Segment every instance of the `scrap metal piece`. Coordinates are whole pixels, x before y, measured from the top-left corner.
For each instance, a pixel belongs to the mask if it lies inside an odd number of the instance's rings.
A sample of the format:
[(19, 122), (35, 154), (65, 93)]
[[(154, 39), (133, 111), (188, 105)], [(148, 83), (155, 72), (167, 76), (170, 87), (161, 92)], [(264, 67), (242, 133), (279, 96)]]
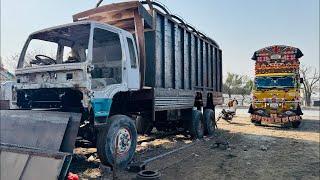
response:
[(81, 114), (77, 113), (47, 111), (25, 110), (1, 110), (0, 132), (1, 138), (0, 154), (1, 158), (1, 179), (11, 179), (15, 180), (22, 179), (30, 180), (39, 179), (47, 179), (51, 180), (58, 179), (64, 179), (67, 173), (72, 158), (72, 154), (80, 122)]
[(167, 152), (159, 155), (157, 156), (152, 157), (143, 161), (141, 161), (135, 162), (129, 165), (127, 169), (130, 172), (138, 172), (146, 169), (146, 165), (151, 162), (156, 160), (160, 159), (169, 155), (177, 152), (192, 146), (196, 144), (198, 141), (191, 143), (181, 147)]
[(142, 170), (144, 171), (140, 171), (137, 175), (137, 177), (136, 175), (137, 180), (159, 180), (161, 175), (160, 172), (156, 171), (148, 170)]
[[(63, 147), (70, 146), (65, 149), (70, 150), (73, 146), (78, 129), (76, 121), (80, 121), (79, 115), (75, 113), (56, 112), (46, 111), (17, 110), (16, 110), (1, 110), (1, 124), (0, 128), (1, 132), (1, 144), (16, 145), (21, 147), (25, 147), (39, 149), (55, 151), (59, 151), (64, 138), (67, 127), (70, 119), (71, 124), (70, 125), (73, 130), (68, 130), (67, 133), (66, 138), (73, 138), (73, 143), (71, 139), (65, 142)], [(72, 144), (67, 146), (66, 143)]]
[(44, 179), (53, 180), (58, 179), (62, 179), (64, 178), (59, 178), (58, 174), (65, 174), (68, 168), (69, 167), (63, 166), (67, 158), (71, 162), (71, 154), (64, 153), (58, 152), (44, 151), (31, 149), (27, 149), (18, 147), (10, 147), (1, 145), (0, 149), (1, 167), (1, 172), (0, 179), (5, 179), (16, 180), (21, 179), (25, 180)]

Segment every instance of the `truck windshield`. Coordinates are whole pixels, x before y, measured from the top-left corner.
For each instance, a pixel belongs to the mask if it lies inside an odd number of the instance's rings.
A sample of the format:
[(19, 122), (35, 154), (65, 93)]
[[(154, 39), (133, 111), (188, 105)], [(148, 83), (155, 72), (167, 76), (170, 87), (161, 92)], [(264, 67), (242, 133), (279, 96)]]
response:
[(25, 56), (19, 60), (24, 62), (19, 64), (18, 68), (27, 67), (38, 66), (42, 66), (56, 64), (71, 63), (84, 62), (86, 59), (88, 49), (88, 45), (90, 33), (90, 24), (81, 24), (79, 25), (75, 25), (63, 27), (41, 32), (31, 35), (27, 43), (27, 48), (21, 54)]
[(256, 77), (255, 80), (255, 85), (257, 89), (270, 88), (292, 88), (295, 86), (295, 82), (294, 77), (288, 76), (286, 77)]

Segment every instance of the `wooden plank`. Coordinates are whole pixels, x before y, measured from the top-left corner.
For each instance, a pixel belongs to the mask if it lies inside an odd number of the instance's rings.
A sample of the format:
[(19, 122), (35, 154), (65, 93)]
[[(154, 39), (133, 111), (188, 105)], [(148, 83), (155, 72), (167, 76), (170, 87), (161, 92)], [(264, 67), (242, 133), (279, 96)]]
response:
[(211, 88), (212, 88), (212, 77), (213, 79), (212, 70), (212, 62), (211, 55), (212, 49), (210, 44), (208, 44), (208, 53), (207, 51), (208, 55), (208, 59), (207, 63), (208, 62), (207, 66), (208, 72), (208, 80), (207, 78), (208, 83), (208, 87)]
[(203, 87), (207, 87), (208, 86), (207, 83), (207, 55), (206, 42), (203, 42), (202, 45), (202, 85)]
[(159, 87), (164, 87), (165, 76), (163, 75), (165, 74), (164, 69), (164, 30), (163, 32), (164, 26), (164, 17), (161, 15), (156, 14), (155, 17), (156, 18), (155, 25), (155, 45), (156, 43), (155, 50), (155, 71), (156, 71), (155, 75), (156, 87), (161, 88)]
[(164, 20), (164, 34), (165, 32), (164, 39), (164, 62), (164, 68), (165, 74), (164, 72), (165, 79), (165, 83), (164, 87), (167, 88), (173, 88), (173, 66), (172, 68), (173, 60), (173, 51), (174, 53), (173, 46), (173, 38), (172, 40), (173, 25), (172, 21), (168, 20), (169, 19), (165, 17)]
[(134, 9), (130, 9), (130, 10), (117, 11), (113, 11), (98, 13), (88, 16), (88, 19), (97, 21), (101, 22), (106, 23), (114, 21), (118, 21), (130, 19), (133, 20), (134, 16)]
[(108, 22), (109, 25), (115, 26), (117, 27), (128, 31), (135, 30), (135, 22), (133, 18), (132, 20), (130, 19), (126, 20), (118, 21)]
[(80, 21), (78, 20), (88, 16), (103, 12), (112, 11), (117, 11), (129, 9), (133, 8), (137, 8), (139, 4), (139, 2), (137, 1), (133, 1), (131, 2), (115, 3), (98, 7), (99, 8), (94, 8), (77, 14), (73, 15), (73, 20), (76, 21)]
[(194, 89), (195, 86), (197, 86), (197, 65), (196, 60), (197, 62), (196, 51), (196, 43), (195, 38), (193, 34), (191, 34), (191, 41), (190, 46), (191, 52), (190, 50), (191, 56), (191, 89)]
[(132, 2), (116, 3), (108, 5), (103, 6), (85, 11), (77, 14), (73, 15), (73, 20), (74, 22), (84, 20), (93, 20), (98, 21), (103, 23), (107, 23), (110, 21), (114, 21), (134, 18), (134, 11), (137, 11), (144, 21), (146, 28), (152, 28), (153, 26), (153, 21), (152, 17), (149, 12), (145, 9), (141, 3), (137, 1)]
[(197, 70), (198, 68), (197, 74), (198, 72), (197, 77), (198, 80), (196, 81), (198, 82), (197, 86), (202, 87), (202, 75), (203, 77), (202, 70), (202, 49), (201, 51), (202, 47), (202, 43), (200, 42), (204, 42), (200, 39), (198, 38), (196, 39), (197, 41)]
[(139, 51), (139, 55), (140, 75), (140, 87), (141, 89), (144, 87), (145, 71), (146, 58), (145, 55), (145, 46), (144, 27), (143, 20), (139, 14), (139, 12), (135, 10), (134, 14), (135, 30), (137, 42), (138, 47)]
[(183, 33), (183, 47), (184, 51), (183, 53), (184, 59), (183, 57), (184, 63), (183, 61), (184, 71), (183, 79), (184, 83), (184, 89), (190, 89), (190, 82), (191, 78), (190, 73), (191, 75), (190, 64), (190, 55), (189, 57), (190, 52), (189, 45), (190, 47), (189, 40), (189, 36), (186, 30), (184, 28)]

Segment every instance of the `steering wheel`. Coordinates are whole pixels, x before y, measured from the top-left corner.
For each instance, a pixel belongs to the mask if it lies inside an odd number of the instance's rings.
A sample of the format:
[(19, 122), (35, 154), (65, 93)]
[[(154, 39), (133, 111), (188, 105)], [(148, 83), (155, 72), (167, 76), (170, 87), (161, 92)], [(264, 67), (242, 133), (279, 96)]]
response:
[(44, 64), (45, 65), (56, 64), (56, 61), (52, 58), (45, 55), (38, 54), (40, 55), (36, 55), (35, 58), (36, 60)]

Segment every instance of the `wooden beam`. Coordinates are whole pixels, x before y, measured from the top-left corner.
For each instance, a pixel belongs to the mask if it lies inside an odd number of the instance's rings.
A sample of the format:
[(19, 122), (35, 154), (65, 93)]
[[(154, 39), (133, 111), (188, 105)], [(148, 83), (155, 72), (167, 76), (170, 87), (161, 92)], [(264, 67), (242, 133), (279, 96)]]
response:
[(113, 22), (117, 22), (131, 20), (133, 23), (134, 19), (134, 10), (130, 11), (124, 11), (126, 12), (118, 11), (106, 12), (92, 15), (87, 18), (88, 20), (92, 20), (97, 21), (103, 23), (111, 24), (111, 26)]
[(119, 21), (110, 22), (106, 22), (109, 24), (117, 27), (127, 31), (134, 30), (135, 28), (135, 23), (133, 18), (132, 20), (130, 19), (127, 20)]
[(91, 9), (77, 14), (73, 15), (73, 20), (76, 21), (80, 21), (78, 20), (89, 16), (95, 14), (110, 11), (118, 11), (127, 9), (136, 8), (139, 6), (139, 2), (137, 1), (132, 1), (132, 2), (114, 3), (115, 4), (106, 5)]
[(135, 29), (136, 39), (139, 51), (139, 57), (140, 75), (140, 87), (141, 89), (144, 87), (145, 75), (146, 58), (145, 55), (145, 46), (144, 27), (144, 21), (139, 14), (139, 12), (138, 11), (134, 11), (134, 15)]

